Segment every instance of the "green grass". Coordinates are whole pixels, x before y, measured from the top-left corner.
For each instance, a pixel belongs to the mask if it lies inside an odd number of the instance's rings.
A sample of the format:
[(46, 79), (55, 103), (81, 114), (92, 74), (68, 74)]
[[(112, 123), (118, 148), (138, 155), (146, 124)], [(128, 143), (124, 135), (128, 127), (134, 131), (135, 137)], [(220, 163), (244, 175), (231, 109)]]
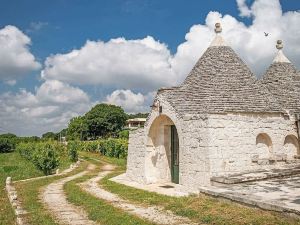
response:
[(6, 177), (11, 176), (13, 180), (19, 180), (43, 175), (41, 171), (37, 170), (32, 163), (28, 161), (23, 158), (16, 152), (10, 153), (0, 153), (0, 189), (1, 187), (0, 196), (0, 225), (11, 225), (15, 224), (15, 217), (7, 196), (5, 189), (5, 183)]
[(16, 184), (17, 191), (20, 198), (22, 202), (22, 207), (29, 212), (26, 218), (27, 224), (36, 225), (56, 225), (58, 224), (55, 220), (45, 208), (42, 202), (40, 201), (39, 196), (41, 188), (42, 188), (58, 179), (75, 174), (83, 170), (87, 167), (88, 162), (82, 162), (80, 167), (76, 169), (67, 175), (50, 177), (42, 179), (25, 182), (19, 183)]
[[(34, 177), (43, 176), (45, 175), (39, 170), (29, 161), (21, 157), (19, 153), (15, 152), (9, 153), (0, 153), (0, 189), (1, 187), (0, 196), (0, 225), (11, 225), (15, 224), (15, 217), (7, 196), (5, 189), (5, 181), (8, 176), (12, 177), (13, 181), (21, 180)], [(61, 161), (59, 168), (62, 170), (68, 167), (71, 163), (67, 156), (62, 156)]]
[[(114, 209), (112, 206), (104, 202), (99, 201), (95, 198), (81, 191), (79, 187), (74, 183), (88, 178), (97, 174), (102, 164), (99, 160), (100, 158), (98, 154), (84, 152), (80, 153), (80, 157), (86, 159), (86, 161), (82, 163), (79, 168), (72, 172), (67, 175), (62, 176), (50, 177), (38, 180), (31, 181), (19, 183), (16, 184), (17, 191), (22, 203), (23, 208), (29, 212), (26, 219), (29, 224), (34, 225), (56, 225), (58, 224), (50, 213), (45, 208), (43, 204), (39, 199), (39, 195), (41, 188), (42, 188), (58, 179), (77, 173), (85, 169), (89, 163), (97, 164), (97, 169), (93, 172), (83, 178), (70, 182), (66, 185), (68, 196), (71, 195), (70, 200), (73, 199), (73, 201), (80, 201), (80, 205), (82, 205), (87, 211), (92, 219), (97, 220), (102, 216), (101, 221), (112, 221), (112, 223), (102, 223), (105, 224), (123, 224), (125, 223), (114, 223), (115, 219), (113, 219), (115, 212), (121, 216), (117, 216), (119, 222), (124, 222), (123, 215), (126, 221), (129, 221), (128, 224), (147, 224), (142, 222), (137, 218), (127, 216), (119, 210)], [(117, 164), (122, 165), (121, 160)], [(68, 163), (64, 163), (63, 165), (68, 165)], [(72, 190), (76, 190), (75, 192)], [(138, 223), (135, 221), (139, 221)]]
[(95, 162), (99, 162), (99, 160), (103, 162), (109, 163), (112, 164), (117, 165), (120, 170), (125, 170), (126, 168), (126, 161), (125, 159), (121, 159), (100, 155), (100, 153), (96, 153), (81, 151), (80, 154), (81, 158), (85, 159), (86, 160), (91, 160)]
[(81, 188), (76, 184), (84, 181), (96, 175), (97, 174), (90, 174), (69, 182), (65, 185), (64, 189), (67, 195), (68, 201), (74, 204), (82, 207), (88, 213), (89, 219), (99, 222), (100, 224), (119, 225), (152, 225), (154, 224), (147, 221), (125, 212), (120, 209), (114, 207), (109, 203), (108, 203), (103, 200), (97, 198), (81, 190)]
[[(82, 191), (76, 184), (94, 176), (101, 166), (101, 162), (106, 162), (118, 165), (119, 170), (101, 180), (100, 185), (111, 192), (114, 193), (127, 200), (147, 206), (154, 205), (161, 206), (173, 212), (178, 215), (187, 217), (196, 222), (211, 224), (232, 224), (273, 225), (300, 224), (300, 220), (287, 217), (281, 214), (244, 206), (236, 203), (227, 202), (204, 195), (184, 197), (179, 198), (166, 196), (133, 188), (110, 181), (109, 178), (117, 175), (124, 171), (126, 164), (125, 160), (101, 156), (95, 153), (80, 152), (80, 156), (88, 161), (83, 162), (78, 169), (67, 175), (74, 174), (84, 169), (90, 161), (98, 166), (95, 171), (73, 181), (68, 182), (64, 187), (69, 201), (84, 208), (92, 220), (98, 221), (103, 224), (116, 225), (131, 225), (152, 224), (146, 221), (115, 208), (108, 203)], [(30, 214), (28, 214), (28, 222), (33, 225), (56, 225), (56, 222), (39, 200), (39, 191), (46, 185), (64, 176), (58, 176), (56, 177), (50, 177), (35, 181), (16, 183), (16, 187), (23, 206)], [(4, 189), (5, 180), (7, 176), (12, 176), (14, 180), (24, 179), (32, 177), (41, 176), (42, 172), (38, 171), (30, 162), (20, 157), (18, 153), (6, 153), (0, 155), (0, 170), (1, 188)], [(0, 195), (0, 225), (10, 225), (15, 224), (13, 212), (6, 196), (6, 192), (1, 190)], [(69, 161), (65, 160), (61, 166), (65, 168), (69, 165)]]
[(248, 207), (232, 202), (228, 202), (204, 195), (184, 197), (171, 197), (137, 189), (113, 182), (108, 179), (121, 173), (119, 172), (115, 172), (114, 174), (110, 174), (100, 181), (100, 185), (105, 189), (120, 196), (121, 197), (128, 200), (145, 205), (158, 205), (162, 206), (166, 209), (171, 211), (178, 215), (187, 217), (196, 222), (211, 224), (216, 224), (220, 225), (231, 224), (231, 225), (238, 224), (267, 225), (277, 225), (300, 224), (300, 220), (285, 216), (275, 212), (265, 211), (260, 209)]

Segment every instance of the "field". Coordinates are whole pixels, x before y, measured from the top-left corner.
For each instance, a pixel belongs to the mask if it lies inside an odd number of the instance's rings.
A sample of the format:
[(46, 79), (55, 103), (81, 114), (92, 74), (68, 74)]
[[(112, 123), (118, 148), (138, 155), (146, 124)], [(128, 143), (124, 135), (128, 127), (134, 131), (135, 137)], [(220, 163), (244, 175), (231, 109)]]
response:
[[(59, 224), (59, 222), (47, 208), (40, 199), (40, 192), (46, 186), (61, 179), (87, 170), (88, 165), (95, 164), (95, 169), (89, 171), (84, 175), (76, 179), (66, 182), (63, 188), (68, 202), (75, 206), (81, 207), (87, 214), (89, 220), (94, 221), (100, 224), (117, 225), (149, 225), (155, 223), (115, 207), (113, 204), (90, 194), (81, 189), (78, 184), (97, 176), (103, 165), (108, 163), (116, 166), (116, 169), (98, 182), (99, 187), (126, 200), (132, 204), (145, 207), (158, 206), (178, 216), (189, 219), (191, 222), (203, 224), (241, 224), (270, 225), (277, 224), (281, 225), (294, 224), (300, 224), (299, 220), (276, 213), (240, 205), (240, 204), (228, 202), (203, 195), (175, 198), (177, 197), (169, 197), (150, 192), (140, 190), (122, 185), (109, 180), (109, 178), (124, 172), (126, 163), (125, 159), (119, 159), (102, 156), (96, 153), (80, 152), (80, 157), (84, 160), (77, 169), (68, 174), (36, 180), (28, 182), (16, 183), (16, 187), (23, 206), (29, 213), (25, 218), (30, 224), (35, 225), (45, 224), (50, 225)], [(18, 153), (6, 153), (0, 154), (1, 188), (1, 206), (0, 217), (1, 225), (10, 225), (15, 224), (15, 217), (8, 201), (4, 187), (5, 180), (7, 176), (12, 176), (14, 180), (17, 180), (44, 175), (34, 167), (32, 163), (20, 157)], [(62, 167), (66, 167), (71, 163), (65, 160)]]
[(0, 218), (1, 224), (6, 225), (15, 225), (14, 219), (14, 215), (9, 203), (5, 189), (5, 183), (6, 177), (11, 176), (15, 180), (19, 180), (28, 178), (32, 177), (43, 176), (42, 172), (38, 170), (28, 161), (23, 159), (18, 153), (15, 152), (11, 153), (0, 153), (0, 185), (1, 189), (0, 196), (0, 206), (1, 204), (0, 213)]

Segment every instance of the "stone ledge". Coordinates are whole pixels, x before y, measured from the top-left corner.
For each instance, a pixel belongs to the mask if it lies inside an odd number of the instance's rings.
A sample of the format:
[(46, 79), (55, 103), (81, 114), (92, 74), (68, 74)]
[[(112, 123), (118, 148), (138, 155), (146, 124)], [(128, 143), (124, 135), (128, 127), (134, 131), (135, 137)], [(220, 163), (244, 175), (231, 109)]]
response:
[(252, 163), (257, 163), (259, 165), (266, 165), (273, 164), (277, 162), (286, 162), (288, 161), (287, 156), (287, 154), (277, 154), (273, 155), (269, 156), (271, 157), (265, 158), (259, 158), (259, 155), (253, 155), (251, 158)]
[(15, 188), (13, 185), (13, 183), (11, 177), (7, 177), (6, 182), (6, 189), (8, 197), (13, 209), (16, 216), (16, 224), (19, 225), (26, 225), (27, 223), (25, 222), (24, 215), (28, 214), (27, 213), (27, 211), (22, 208), (21, 205), (20, 201), (18, 200), (18, 196)]
[(215, 197), (228, 199), (232, 201), (242, 203), (251, 206), (257, 207), (263, 209), (279, 212), (284, 213), (288, 213), (300, 218), (300, 211), (290, 207), (281, 202), (275, 201), (265, 201), (254, 196), (249, 195), (240, 193), (233, 193), (225, 189), (224, 189), (211, 186), (209, 187), (201, 187), (199, 188), (199, 192), (205, 194)]
[(248, 182), (252, 181), (256, 181), (274, 178), (278, 178), (290, 176), (300, 174), (300, 164), (295, 164), (294, 166), (285, 168), (278, 169), (262, 170), (255, 171), (243, 173), (233, 174), (225, 176), (212, 177), (210, 182), (213, 182), (225, 184), (234, 184)]

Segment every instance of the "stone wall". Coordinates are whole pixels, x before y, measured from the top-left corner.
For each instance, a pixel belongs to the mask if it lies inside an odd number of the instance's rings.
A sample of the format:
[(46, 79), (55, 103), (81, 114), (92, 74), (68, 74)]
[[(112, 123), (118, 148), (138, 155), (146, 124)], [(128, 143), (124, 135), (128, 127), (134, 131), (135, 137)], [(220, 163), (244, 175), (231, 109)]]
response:
[(209, 141), (207, 133), (205, 129), (208, 121), (206, 115), (202, 116), (186, 116), (183, 118), (182, 125), (183, 129), (182, 132), (182, 143), (181, 141), (182, 148), (180, 154), (181, 155), (180, 160), (180, 173), (182, 178), (180, 184), (181, 184), (192, 191), (197, 187), (209, 184), (210, 174), (210, 170), (208, 154), (208, 141)]
[[(150, 114), (145, 127), (145, 136), (146, 134), (148, 139), (151, 132), (152, 126), (156, 126), (155, 121), (164, 116), (166, 116), (171, 120), (166, 122), (160, 121), (159, 124), (165, 127), (154, 132), (157, 137), (157, 143), (152, 147), (153, 143), (146, 143), (146, 177), (147, 183), (159, 182), (166, 181), (170, 182), (170, 143), (168, 143), (170, 139), (170, 134), (168, 131), (168, 125), (174, 124), (176, 126), (179, 138), (179, 184), (184, 186), (190, 190), (200, 185), (205, 185), (209, 184), (210, 172), (208, 153), (207, 149), (208, 143), (208, 137), (205, 128), (208, 121), (206, 116), (186, 116), (183, 118), (179, 117), (173, 107), (166, 101), (162, 97), (158, 96), (159, 105), (162, 106), (162, 112), (160, 113), (156, 110), (152, 110), (151, 114)], [(154, 157), (156, 161), (152, 161)]]
[(131, 130), (129, 134), (128, 154), (127, 161), (127, 168), (126, 175), (128, 179), (141, 183), (145, 183), (145, 156), (146, 152), (144, 140), (145, 140), (145, 135), (144, 128), (139, 128), (135, 130)]
[(127, 177), (132, 180), (142, 183), (170, 182), (170, 138), (169, 125), (176, 125), (179, 138), (179, 184), (192, 191), (200, 186), (210, 185), (210, 177), (233, 173), (236, 173), (266, 168), (275, 168), (292, 161), (299, 150), (296, 127), (295, 122), (287, 116), (277, 113), (274, 114), (266, 113), (255, 114), (247, 113), (209, 114), (205, 115), (187, 115), (180, 117), (171, 105), (160, 96), (157, 96), (156, 100), (162, 108), (160, 113), (158, 108), (151, 111), (144, 128), (132, 131), (130, 133), (127, 167)]
[[(209, 152), (211, 176), (216, 176), (224, 174), (242, 172), (252, 170), (267, 168), (275, 168), (293, 159), (296, 152), (286, 150), (284, 146), (285, 140), (287, 136), (297, 137), (297, 134), (295, 122), (289, 119), (288, 116), (284, 116), (279, 114), (249, 114), (229, 113), (231, 114), (215, 115), (209, 115), (207, 130), (209, 137), (209, 144), (208, 148)], [(288, 145), (291, 145), (290, 140)]]

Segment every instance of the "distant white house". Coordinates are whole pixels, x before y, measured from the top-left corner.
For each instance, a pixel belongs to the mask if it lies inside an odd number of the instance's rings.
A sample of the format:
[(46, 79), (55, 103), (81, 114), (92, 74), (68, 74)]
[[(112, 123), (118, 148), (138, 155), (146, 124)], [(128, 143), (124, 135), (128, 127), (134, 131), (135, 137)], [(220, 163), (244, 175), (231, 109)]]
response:
[(144, 127), (145, 121), (146, 123), (146, 118), (135, 118), (131, 119), (128, 119), (126, 122), (128, 128), (132, 129), (142, 127)]

